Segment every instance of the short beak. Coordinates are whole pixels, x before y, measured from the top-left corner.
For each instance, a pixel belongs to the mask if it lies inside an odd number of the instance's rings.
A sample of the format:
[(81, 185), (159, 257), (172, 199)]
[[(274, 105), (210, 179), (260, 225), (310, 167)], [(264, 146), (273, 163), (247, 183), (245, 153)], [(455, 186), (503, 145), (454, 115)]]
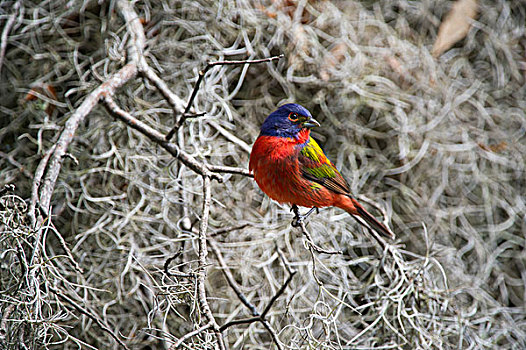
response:
[(309, 128), (315, 127), (319, 127), (321, 126), (319, 122), (314, 119), (315, 118), (310, 117), (307, 121), (303, 123), (303, 126)]

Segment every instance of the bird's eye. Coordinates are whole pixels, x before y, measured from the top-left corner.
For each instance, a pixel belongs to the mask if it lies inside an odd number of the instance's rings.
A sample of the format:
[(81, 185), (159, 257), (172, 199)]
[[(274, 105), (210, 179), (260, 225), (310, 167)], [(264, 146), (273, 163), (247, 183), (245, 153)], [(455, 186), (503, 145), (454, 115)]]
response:
[(293, 112), (292, 112), (288, 115), (288, 119), (293, 122), (297, 122), (299, 118), (299, 115), (297, 113)]

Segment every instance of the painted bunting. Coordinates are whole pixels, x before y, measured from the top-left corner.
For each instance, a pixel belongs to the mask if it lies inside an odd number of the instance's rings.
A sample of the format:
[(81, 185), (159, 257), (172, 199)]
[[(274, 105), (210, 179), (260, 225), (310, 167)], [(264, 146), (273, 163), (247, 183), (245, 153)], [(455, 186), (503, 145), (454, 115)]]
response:
[[(310, 128), (320, 126), (307, 109), (297, 104), (285, 104), (269, 115), (264, 122), (261, 128), (260, 134), (253, 146), (250, 157), (249, 168), (261, 190), (271, 198), (281, 203), (290, 203), (296, 215), (292, 225), (297, 224), (311, 213), (316, 208), (334, 206), (344, 210), (353, 216), (360, 216), (375, 232), (394, 239), (394, 233), (369, 213), (351, 195), (349, 185), (330, 160), (326, 156), (318, 144), (310, 135)], [(298, 206), (313, 208), (306, 215), (300, 216)]]

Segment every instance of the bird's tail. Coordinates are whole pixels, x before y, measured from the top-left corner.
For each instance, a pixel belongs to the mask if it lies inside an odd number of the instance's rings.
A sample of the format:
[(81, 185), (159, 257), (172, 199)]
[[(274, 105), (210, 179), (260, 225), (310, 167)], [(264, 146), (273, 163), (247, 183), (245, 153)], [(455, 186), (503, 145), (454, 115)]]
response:
[[(339, 206), (350, 214), (354, 216), (358, 216), (364, 220), (368, 225), (378, 233), (389, 238), (394, 239), (395, 237), (394, 233), (390, 229), (380, 222), (372, 215), (364, 209), (362, 205), (352, 197), (348, 196), (348, 200), (342, 201), (346, 204)], [(362, 224), (362, 221), (357, 220)]]

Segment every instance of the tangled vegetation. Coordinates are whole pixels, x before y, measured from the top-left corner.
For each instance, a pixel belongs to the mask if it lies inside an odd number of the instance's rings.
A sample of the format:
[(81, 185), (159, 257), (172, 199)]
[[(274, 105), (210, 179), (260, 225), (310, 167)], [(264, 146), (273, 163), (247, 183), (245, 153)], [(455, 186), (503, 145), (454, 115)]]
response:
[[(19, 0), (0, 3), (0, 264), (0, 349), (179, 349), (522, 349), (526, 347), (526, 197), (526, 26), (526, 11), (521, 1), (481, 1), (466, 36), (440, 53), (433, 46), (440, 26), (451, 7), (451, 1), (301, 1), (193, 0), (111, 1)], [(246, 170), (251, 146), (265, 117), (280, 104), (292, 101), (306, 106), (322, 125), (313, 134), (369, 210), (389, 221), (398, 238), (393, 242), (378, 241), (340, 209), (323, 209), (300, 228), (292, 228), (290, 207), (272, 202), (259, 190)], [(249, 64), (230, 61), (262, 60)]]

